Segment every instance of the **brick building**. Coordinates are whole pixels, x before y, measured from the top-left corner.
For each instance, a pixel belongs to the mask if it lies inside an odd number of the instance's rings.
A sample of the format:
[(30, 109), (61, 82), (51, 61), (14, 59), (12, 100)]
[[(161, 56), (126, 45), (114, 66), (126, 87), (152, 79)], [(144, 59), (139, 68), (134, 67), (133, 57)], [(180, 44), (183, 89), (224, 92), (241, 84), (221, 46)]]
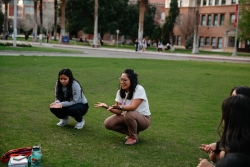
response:
[[(235, 16), (236, 6), (239, 0), (202, 0), (199, 8), (200, 18), (200, 22), (198, 31), (199, 43), (199, 47), (202, 49), (221, 49), (225, 51), (233, 51), (234, 47), (236, 30), (234, 26), (234, 22)], [(177, 24), (174, 29), (175, 39), (174, 44), (179, 46), (184, 47), (187, 36), (191, 35), (193, 33), (187, 31), (194, 23), (195, 0), (179, 0), (180, 14), (177, 20)], [(166, 7), (165, 12), (168, 16), (169, 7), (171, 0), (166, 0), (165, 7)], [(240, 48), (245, 47), (244, 43), (238, 42), (238, 47)]]

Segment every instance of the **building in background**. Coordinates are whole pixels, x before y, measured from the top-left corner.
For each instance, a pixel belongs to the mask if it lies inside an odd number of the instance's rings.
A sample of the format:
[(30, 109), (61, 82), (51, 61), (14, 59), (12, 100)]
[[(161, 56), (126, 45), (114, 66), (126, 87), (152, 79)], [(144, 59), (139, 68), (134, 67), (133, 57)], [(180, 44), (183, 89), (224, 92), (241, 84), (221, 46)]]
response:
[[(200, 49), (208, 50), (215, 49), (220, 49), (226, 51), (233, 51), (234, 47), (236, 30), (234, 26), (234, 22), (236, 9), (236, 5), (239, 0), (202, 0), (199, 9), (200, 16), (199, 32), (198, 37), (199, 35), (199, 45)], [(175, 38), (174, 45), (180, 46), (180, 47), (184, 48), (187, 37), (192, 35), (193, 30), (192, 32), (189, 28), (193, 26), (195, 17), (194, 14), (196, 5), (194, 0), (179, 0), (180, 14), (176, 21), (176, 25), (174, 29)], [(167, 16), (168, 14), (171, 0), (166, 0), (165, 5), (165, 12)], [(245, 43), (238, 42), (238, 48), (245, 48)]]

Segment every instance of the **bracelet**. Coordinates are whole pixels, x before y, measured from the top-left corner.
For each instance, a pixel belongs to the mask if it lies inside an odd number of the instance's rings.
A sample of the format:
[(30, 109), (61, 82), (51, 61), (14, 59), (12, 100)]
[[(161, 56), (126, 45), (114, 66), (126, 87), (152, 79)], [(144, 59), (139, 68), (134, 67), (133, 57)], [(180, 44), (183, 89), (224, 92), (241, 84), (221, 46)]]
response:
[(122, 105), (120, 105), (118, 109), (118, 110), (122, 110)]

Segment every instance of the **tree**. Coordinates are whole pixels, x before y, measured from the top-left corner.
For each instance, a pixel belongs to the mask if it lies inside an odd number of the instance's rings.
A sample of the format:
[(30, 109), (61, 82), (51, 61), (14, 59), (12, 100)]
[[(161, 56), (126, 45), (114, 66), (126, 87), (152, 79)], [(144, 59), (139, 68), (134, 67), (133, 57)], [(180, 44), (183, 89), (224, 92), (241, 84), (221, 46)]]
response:
[(57, 15), (58, 5), (57, 0), (54, 0), (54, 39), (56, 42), (57, 28)]
[(144, 20), (145, 10), (146, 12), (146, 7), (148, 3), (148, 0), (140, 0), (140, 6), (139, 21), (138, 36), (138, 40), (141, 41), (143, 37)]
[(66, 0), (61, 0), (61, 7), (60, 5), (61, 9), (61, 18), (60, 16), (61, 20), (60, 18), (61, 28), (60, 39), (60, 41), (63, 35), (64, 37), (65, 33), (65, 12)]
[(25, 31), (25, 39), (27, 40), (29, 35), (28, 32), (29, 31), (33, 28), (34, 21), (31, 16), (32, 15), (26, 14), (24, 19), (22, 19), (21, 24), (22, 29)]
[(11, 0), (3, 0), (3, 2), (5, 5), (4, 21), (4, 26), (3, 35), (2, 39), (5, 39), (5, 36), (8, 30), (8, 5), (10, 1)]
[(38, 0), (33, 0), (34, 4), (34, 22), (33, 33), (35, 34), (35, 38), (34, 41), (36, 41), (37, 35), (37, 6)]
[(250, 42), (250, 9), (249, 11), (250, 5), (250, 0), (241, 0), (240, 3), (240, 16), (241, 18), (239, 20), (239, 25), (238, 25), (240, 30), (239, 37), (239, 38), (241, 41), (245, 41), (249, 40)]
[(40, 33), (43, 34), (43, 0), (40, 0), (40, 4), (39, 8), (40, 14)]
[(195, 16), (193, 11), (189, 11), (187, 15), (182, 15), (177, 18), (177, 21), (180, 26), (179, 25), (180, 30), (184, 37), (185, 42), (187, 38), (194, 33), (194, 24)]
[(93, 45), (91, 46), (96, 47), (98, 46), (98, 0), (95, 0), (94, 7), (94, 36)]
[(196, 0), (195, 14), (195, 18), (194, 31), (193, 46), (192, 53), (195, 54), (199, 54), (198, 41), (198, 35), (199, 21), (199, 17), (200, 19), (199, 14), (199, 9), (201, 1), (202, 0)]
[[(167, 15), (165, 23), (163, 25), (162, 30), (163, 30), (162, 34), (163, 38), (163, 44), (169, 43), (172, 40), (171, 45), (173, 45), (174, 39), (173, 40), (174, 36), (174, 35), (173, 31), (176, 20), (177, 16), (178, 18), (179, 12), (178, 1), (176, 0), (172, 0), (170, 4), (170, 7), (168, 17)], [(171, 40), (170, 39), (171, 37)]]
[[(3, 25), (4, 21), (4, 15), (0, 10), (0, 25)], [(0, 35), (2, 32), (2, 28), (0, 28)]]

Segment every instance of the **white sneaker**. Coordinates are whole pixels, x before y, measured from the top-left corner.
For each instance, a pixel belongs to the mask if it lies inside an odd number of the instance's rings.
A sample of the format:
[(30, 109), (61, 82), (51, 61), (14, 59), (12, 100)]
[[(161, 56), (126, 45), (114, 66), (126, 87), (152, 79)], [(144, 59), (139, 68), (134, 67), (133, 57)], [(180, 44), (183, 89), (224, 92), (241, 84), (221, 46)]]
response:
[(64, 119), (60, 119), (60, 122), (57, 123), (57, 126), (64, 126), (69, 122), (70, 118), (68, 116)]
[(84, 117), (83, 119), (82, 117), (82, 121), (77, 123), (75, 127), (75, 129), (82, 129), (85, 123)]

